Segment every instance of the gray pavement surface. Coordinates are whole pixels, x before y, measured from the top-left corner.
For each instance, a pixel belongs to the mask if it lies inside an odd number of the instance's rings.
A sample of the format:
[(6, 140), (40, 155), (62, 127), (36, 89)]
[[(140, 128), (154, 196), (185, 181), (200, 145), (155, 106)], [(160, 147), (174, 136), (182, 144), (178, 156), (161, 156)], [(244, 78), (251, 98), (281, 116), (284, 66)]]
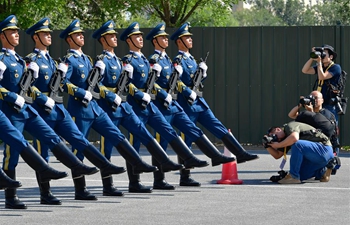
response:
[[(222, 177), (222, 166), (200, 168), (192, 170), (192, 177), (202, 183), (202, 187), (179, 187), (179, 172), (170, 172), (166, 174), (166, 178), (169, 183), (176, 185), (176, 190), (170, 191), (163, 191), (155, 190), (150, 194), (135, 194), (127, 192), (128, 182), (126, 173), (114, 176), (114, 184), (121, 190), (125, 191), (125, 197), (102, 197), (102, 186), (99, 173), (87, 177), (87, 188), (98, 197), (98, 201), (80, 201), (74, 200), (74, 189), (71, 177), (51, 182), (52, 192), (64, 202), (61, 206), (53, 206), (41, 205), (39, 201), (39, 192), (34, 172), (21, 158), (18, 168), (17, 176), (24, 186), (18, 189), (18, 195), (29, 207), (25, 210), (10, 210), (4, 208), (4, 195), (2, 190), (0, 196), (0, 224), (47, 224), (72, 224), (76, 225), (85, 224), (146, 224), (257, 224), (261, 225), (300, 224), (350, 224), (350, 166), (350, 153), (341, 151), (341, 158), (342, 166), (336, 175), (332, 176), (330, 182), (324, 183), (313, 180), (308, 180), (302, 184), (292, 185), (280, 185), (269, 181), (270, 176), (276, 175), (279, 168), (280, 160), (275, 160), (264, 150), (251, 150), (247, 150), (260, 155), (260, 159), (237, 165), (239, 179), (244, 183), (240, 185), (219, 185), (215, 183)], [(125, 161), (115, 151), (111, 162), (119, 166), (125, 165)], [(141, 174), (141, 180), (146, 185), (152, 185), (153, 179), (152, 174)], [(50, 165), (57, 169), (70, 172), (52, 156)], [(146, 150), (142, 148), (141, 153), (144, 160), (150, 162), (151, 158)], [(195, 149), (194, 153), (201, 159), (207, 159), (202, 153)], [(172, 159), (176, 161), (176, 155), (170, 149), (168, 153)], [(284, 169), (289, 170), (289, 162)], [(0, 146), (0, 154), (4, 148)]]

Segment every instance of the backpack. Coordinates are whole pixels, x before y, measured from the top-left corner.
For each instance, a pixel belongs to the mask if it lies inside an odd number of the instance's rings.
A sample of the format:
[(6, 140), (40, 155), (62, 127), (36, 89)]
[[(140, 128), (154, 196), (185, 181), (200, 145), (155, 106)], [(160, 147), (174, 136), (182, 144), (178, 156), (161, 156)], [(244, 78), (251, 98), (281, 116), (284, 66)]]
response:
[(345, 115), (347, 106), (348, 97), (344, 97), (345, 88), (346, 86), (347, 72), (343, 70), (340, 76), (336, 85), (332, 85), (329, 81), (326, 83), (328, 87), (328, 92), (331, 98), (331, 104), (337, 105), (336, 106), (338, 115)]
[[(317, 129), (321, 130), (326, 136), (330, 138), (335, 133), (336, 129), (336, 124), (334, 116), (331, 112), (328, 111), (330, 114), (326, 116), (330, 117), (329, 119), (324, 115), (325, 114), (308, 111), (304, 111), (300, 113), (299, 114), (295, 120), (297, 122), (301, 122), (309, 125), (312, 126)], [(330, 118), (333, 116), (334, 119)]]

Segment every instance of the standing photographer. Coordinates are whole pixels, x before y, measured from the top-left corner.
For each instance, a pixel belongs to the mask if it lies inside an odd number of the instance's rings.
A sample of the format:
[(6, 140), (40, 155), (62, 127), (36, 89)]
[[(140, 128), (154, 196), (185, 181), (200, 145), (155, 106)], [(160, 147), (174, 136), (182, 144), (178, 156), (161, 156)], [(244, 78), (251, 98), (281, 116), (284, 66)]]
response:
[[(310, 54), (310, 58), (305, 64), (302, 69), (303, 74), (317, 74), (317, 78), (314, 86), (314, 90), (321, 92), (324, 98), (323, 107), (329, 110), (335, 115), (336, 121), (338, 121), (338, 110), (336, 106), (337, 104), (337, 99), (336, 97), (339, 90), (334, 90), (334, 87), (337, 87), (341, 74), (342, 70), (340, 65), (333, 63), (337, 56), (337, 54), (332, 46), (328, 45), (324, 45), (321, 47), (313, 47)], [(313, 61), (315, 61), (316, 65), (312, 65)]]

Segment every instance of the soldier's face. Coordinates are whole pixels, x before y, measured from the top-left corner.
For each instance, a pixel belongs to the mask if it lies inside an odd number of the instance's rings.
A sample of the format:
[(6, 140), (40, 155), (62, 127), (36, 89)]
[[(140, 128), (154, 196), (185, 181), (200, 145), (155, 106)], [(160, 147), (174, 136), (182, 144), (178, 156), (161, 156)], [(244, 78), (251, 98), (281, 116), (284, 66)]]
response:
[(108, 46), (113, 47), (117, 47), (117, 38), (116, 34), (107, 34), (103, 36), (102, 39), (102, 43), (104, 39), (104, 41)]
[(185, 36), (181, 37), (182, 40), (185, 45), (188, 49), (191, 49), (193, 44), (192, 45), (192, 40), (191, 36)]
[(37, 33), (37, 35), (40, 39), (42, 43), (46, 46), (52, 45), (51, 44), (52, 42), (51, 37), (51, 33), (49, 32), (41, 32)]
[(156, 38), (158, 45), (159, 45), (163, 48), (167, 48), (168, 46), (168, 37), (166, 36), (160, 36)]
[(134, 34), (136, 35), (132, 35), (130, 38), (131, 40), (134, 44), (135, 45), (137, 46), (135, 47), (142, 48), (143, 46), (143, 38), (142, 34)]
[(71, 37), (74, 41), (74, 42), (80, 46), (83, 46), (84, 44), (84, 36), (82, 32), (78, 32), (80, 33), (75, 33), (71, 35)]
[[(1, 36), (2, 41), (8, 42), (10, 44), (14, 46), (17, 46), (19, 43), (19, 34), (17, 28), (16, 30), (14, 29), (8, 29), (10, 30), (5, 30)], [(7, 37), (7, 41), (6, 39)]]

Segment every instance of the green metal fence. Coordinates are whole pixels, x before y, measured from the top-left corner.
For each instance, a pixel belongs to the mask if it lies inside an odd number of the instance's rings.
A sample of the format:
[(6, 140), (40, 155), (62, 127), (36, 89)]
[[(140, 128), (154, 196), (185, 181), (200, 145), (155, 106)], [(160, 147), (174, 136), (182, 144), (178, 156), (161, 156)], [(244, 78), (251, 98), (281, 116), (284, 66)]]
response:
[[(338, 54), (336, 61), (346, 71), (350, 72), (349, 58), (350, 50), (350, 26), (328, 26), (326, 27), (250, 27), (216, 28), (192, 28), (194, 47), (191, 51), (195, 58), (205, 57), (206, 52), (210, 52), (207, 62), (208, 66), (208, 77), (205, 82), (204, 95), (214, 113), (238, 139), (241, 143), (257, 145), (261, 143), (261, 137), (271, 125), (281, 125), (289, 120), (287, 115), (290, 109), (296, 105), (300, 95), (305, 95), (311, 92), (316, 76), (302, 74), (301, 69), (308, 58), (312, 47), (326, 44), (333, 45)], [(62, 57), (69, 46), (59, 36), (60, 31), (54, 31), (52, 35), (54, 44), (50, 47), (50, 54), (55, 58)], [(86, 54), (94, 57), (102, 51), (100, 44), (91, 37), (93, 31), (85, 31), (85, 45), (83, 49)], [(340, 140), (343, 145), (350, 145), (349, 132), (350, 110), (346, 115), (340, 117)], [(23, 56), (31, 52), (33, 45), (31, 38), (21, 31), (21, 42), (16, 51)], [(120, 58), (129, 52), (126, 43), (119, 41), (116, 53)], [(153, 52), (153, 45), (145, 39), (143, 53), (147, 56)], [(170, 41), (170, 46), (167, 52), (173, 58), (177, 52), (175, 44)], [(99, 140), (98, 134), (92, 131), (89, 136), (90, 140)], [(350, 81), (347, 82), (346, 95), (350, 97)], [(214, 136), (205, 131), (210, 139), (216, 142), (218, 141)], [(174, 33), (175, 29), (167, 29), (168, 34)], [(151, 30), (147, 28), (142, 30), (146, 34)], [(124, 30), (118, 30), (119, 34)]]

